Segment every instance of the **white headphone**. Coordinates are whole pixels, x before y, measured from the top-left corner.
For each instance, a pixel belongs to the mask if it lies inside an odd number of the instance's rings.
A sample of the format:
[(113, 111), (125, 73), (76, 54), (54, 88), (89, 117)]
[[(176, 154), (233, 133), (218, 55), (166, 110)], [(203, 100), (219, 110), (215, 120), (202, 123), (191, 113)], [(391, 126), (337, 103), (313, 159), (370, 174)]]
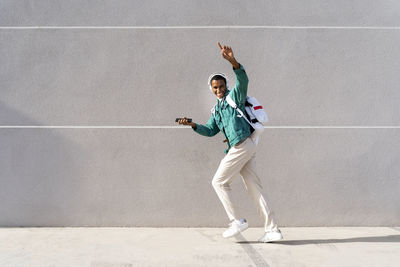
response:
[(218, 73), (214, 73), (209, 76), (208, 81), (209, 88), (212, 93), (213, 93), (213, 91), (211, 86), (211, 82), (212, 78), (218, 75), (223, 77), (225, 79), (226, 83), (226, 89), (228, 89), (228, 80), (227, 76), (223, 73), (216, 72)]

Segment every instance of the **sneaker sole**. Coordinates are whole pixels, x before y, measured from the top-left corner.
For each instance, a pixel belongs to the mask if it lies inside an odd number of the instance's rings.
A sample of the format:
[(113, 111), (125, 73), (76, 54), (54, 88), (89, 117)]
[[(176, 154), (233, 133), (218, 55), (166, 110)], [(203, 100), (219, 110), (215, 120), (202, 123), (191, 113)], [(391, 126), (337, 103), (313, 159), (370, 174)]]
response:
[(268, 243), (281, 240), (284, 238), (282, 236), (281, 238), (271, 239), (267, 241), (264, 241), (258, 240), (258, 242), (263, 243)]

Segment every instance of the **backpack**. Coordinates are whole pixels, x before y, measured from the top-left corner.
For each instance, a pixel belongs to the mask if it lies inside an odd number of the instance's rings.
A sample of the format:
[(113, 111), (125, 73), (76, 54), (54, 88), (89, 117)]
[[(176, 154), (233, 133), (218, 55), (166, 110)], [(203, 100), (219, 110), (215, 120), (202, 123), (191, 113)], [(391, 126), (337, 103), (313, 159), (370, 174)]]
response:
[(268, 122), (268, 117), (263, 108), (255, 97), (246, 97), (245, 108), (245, 113), (237, 107), (237, 105), (229, 95), (226, 98), (229, 105), (237, 111), (241, 115), (236, 115), (239, 117), (243, 117), (250, 125), (252, 129), (252, 134), (251, 136), (255, 143), (258, 144), (259, 137), (264, 130), (264, 123)]

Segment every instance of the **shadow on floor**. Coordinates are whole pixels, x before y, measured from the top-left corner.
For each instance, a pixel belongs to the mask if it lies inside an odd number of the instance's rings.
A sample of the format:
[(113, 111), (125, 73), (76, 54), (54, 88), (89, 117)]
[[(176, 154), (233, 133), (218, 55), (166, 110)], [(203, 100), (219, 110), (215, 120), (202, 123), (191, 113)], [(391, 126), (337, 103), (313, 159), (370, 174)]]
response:
[[(400, 235), (388, 235), (386, 236), (379, 236), (363, 237), (359, 237), (340, 239), (319, 239), (297, 240), (285, 240), (274, 242), (273, 241), (274, 244), (287, 245), (299, 245), (316, 244), (339, 243), (365, 242), (371, 242), (369, 243), (380, 242), (400, 242)], [(254, 241), (242, 241), (242, 240), (237, 242), (237, 243), (244, 244), (255, 244), (260, 242)]]

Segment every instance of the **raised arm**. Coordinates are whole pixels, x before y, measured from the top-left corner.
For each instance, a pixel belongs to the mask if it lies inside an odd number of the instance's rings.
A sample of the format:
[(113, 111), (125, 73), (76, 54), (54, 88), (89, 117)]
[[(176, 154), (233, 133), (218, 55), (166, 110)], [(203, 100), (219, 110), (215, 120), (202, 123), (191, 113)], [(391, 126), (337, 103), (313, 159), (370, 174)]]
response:
[(230, 62), (232, 64), (233, 68), (236, 78), (236, 82), (234, 87), (231, 91), (230, 94), (231, 98), (236, 102), (234, 103), (240, 104), (240, 103), (244, 104), (247, 96), (248, 82), (249, 81), (246, 73), (242, 65), (238, 63), (234, 56), (232, 48), (228, 46), (222, 46), (218, 41), (218, 45), (221, 51), (223, 58)]

